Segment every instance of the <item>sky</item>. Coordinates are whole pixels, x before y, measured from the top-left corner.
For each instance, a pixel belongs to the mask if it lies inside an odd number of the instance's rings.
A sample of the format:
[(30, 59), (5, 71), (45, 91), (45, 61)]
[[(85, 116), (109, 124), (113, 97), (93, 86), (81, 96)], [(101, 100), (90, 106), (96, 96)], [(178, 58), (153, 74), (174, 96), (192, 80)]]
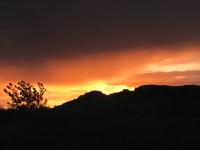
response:
[(170, 85), (175, 86), (189, 84), (193, 84), (200, 85), (200, 2), (197, 0), (156, 0), (152, 1), (146, 0), (137, 1), (129, 0), (116, 0), (102, 1), (98, 0), (94, 1), (90, 0), (59, 0), (17, 1), (11, 0), (9, 1), (0, 1), (0, 89), (0, 105), (5, 106), (10, 99), (3, 90), (9, 83), (17, 84), (17, 82), (23, 80), (35, 86), (40, 81), (47, 90), (43, 97), (47, 99), (50, 106), (59, 105), (69, 100), (75, 99), (80, 95), (93, 90), (99, 90), (106, 94), (120, 91), (124, 89), (134, 90), (134, 88), (143, 85), (149, 84)]

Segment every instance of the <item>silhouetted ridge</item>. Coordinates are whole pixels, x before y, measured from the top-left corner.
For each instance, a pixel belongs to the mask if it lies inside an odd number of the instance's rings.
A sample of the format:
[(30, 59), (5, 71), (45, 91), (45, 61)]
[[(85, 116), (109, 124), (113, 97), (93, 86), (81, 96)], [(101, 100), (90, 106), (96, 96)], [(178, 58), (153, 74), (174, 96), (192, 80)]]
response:
[(90, 110), (96, 108), (94, 109), (101, 108), (102, 108), (106, 102), (105, 103), (106, 99), (106, 95), (104, 94), (100, 91), (93, 91), (89, 92), (84, 94), (85, 95), (80, 95), (78, 98), (71, 101), (65, 103), (58, 107), (64, 107), (68, 109), (85, 110)]
[(116, 108), (125, 106), (144, 107), (162, 107), (179, 105), (184, 106), (188, 106), (193, 105), (195, 106), (200, 105), (200, 86), (194, 85), (175, 86), (157, 85), (146, 85), (138, 87), (133, 91), (130, 91), (126, 89), (120, 92), (109, 94), (111, 95), (106, 95), (99, 91), (92, 91), (80, 96), (76, 99), (65, 103), (58, 107), (60, 107), (68, 109), (76, 109), (87, 110), (103, 108), (111, 108), (116, 107)]
[(104, 94), (100, 91), (90, 91), (92, 92), (85, 93), (85, 94), (78, 97), (78, 99), (94, 99), (92, 98), (97, 99), (105, 98), (105, 94)]
[(145, 85), (137, 88), (136, 88), (134, 92), (137, 98), (145, 100), (144, 99), (144, 98), (152, 101), (158, 100), (162, 101), (165, 100), (177, 102), (192, 101), (199, 101), (200, 99), (200, 86), (194, 85), (175, 86), (157, 85)]
[(1, 110), (0, 113), (0, 138), (1, 149), (32, 149), (36, 150), (45, 149), (92, 149), (96, 150), (100, 149), (137, 149), (193, 149), (198, 150), (200, 146), (199, 142), (200, 124), (200, 101), (200, 87), (191, 85), (183, 86), (168, 86), (146, 85), (137, 88), (133, 91), (126, 90), (108, 95), (106, 95), (99, 91), (92, 91), (78, 97), (78, 98), (51, 109), (25, 111), (7, 110)]
[(107, 99), (108, 99), (109, 103), (110, 103), (109, 106), (113, 106), (120, 105), (128, 104), (132, 103), (132, 102), (134, 98), (134, 91), (131, 91), (127, 89), (124, 89), (123, 91), (115, 93), (110, 94)]

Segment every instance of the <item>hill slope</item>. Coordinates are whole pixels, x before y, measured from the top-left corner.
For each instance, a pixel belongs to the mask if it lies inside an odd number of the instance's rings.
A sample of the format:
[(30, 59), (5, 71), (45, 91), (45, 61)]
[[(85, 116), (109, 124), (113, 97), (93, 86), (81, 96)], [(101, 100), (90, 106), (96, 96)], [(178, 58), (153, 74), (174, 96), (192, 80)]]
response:
[(103, 109), (107, 109), (115, 107), (133, 106), (133, 107), (137, 106), (156, 107), (156, 106), (160, 107), (169, 106), (174, 107), (178, 105), (183, 106), (183, 105), (188, 106), (199, 106), (200, 102), (200, 86), (194, 85), (177, 86), (151, 85), (146, 85), (136, 88), (134, 91), (124, 90), (120, 92), (111, 94), (110, 95), (106, 95), (99, 91), (92, 91), (83, 95), (80, 96), (76, 99), (69, 102), (67, 102), (55, 108), (58, 109), (71, 109), (82, 110)]
[(200, 111), (199, 107), (200, 95), (200, 86), (184, 86), (174, 87), (166, 86), (146, 85), (137, 88), (133, 91), (125, 90), (121, 92), (108, 95), (106, 95), (98, 91), (93, 91), (85, 94), (72, 101), (64, 103), (62, 105), (49, 110), (30, 111), (0, 111), (0, 143), (1, 149), (39, 149), (37, 150), (50, 149), (109, 149), (119, 150), (126, 149), (195, 149), (199, 149), (200, 145), (199, 141), (200, 137)]

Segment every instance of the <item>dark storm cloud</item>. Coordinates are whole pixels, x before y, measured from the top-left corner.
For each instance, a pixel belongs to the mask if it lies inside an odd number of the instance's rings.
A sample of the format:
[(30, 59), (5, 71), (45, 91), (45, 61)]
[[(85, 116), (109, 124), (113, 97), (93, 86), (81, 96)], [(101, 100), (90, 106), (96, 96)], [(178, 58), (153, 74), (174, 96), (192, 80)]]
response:
[(160, 46), (179, 46), (183, 44), (199, 44), (199, 16), (200, 12), (198, 0), (167, 1), (127, 1), (129, 0), (121, 1), (114, 1), (41, 1), (25, 1), (21, 2), (17, 1), (0, 1), (0, 60), (6, 60), (20, 62), (37, 60), (37, 61), (54, 58), (71, 58), (76, 57), (79, 55), (86, 55), (96, 53), (103, 53), (108, 51), (113, 51), (133, 48), (150, 48)]

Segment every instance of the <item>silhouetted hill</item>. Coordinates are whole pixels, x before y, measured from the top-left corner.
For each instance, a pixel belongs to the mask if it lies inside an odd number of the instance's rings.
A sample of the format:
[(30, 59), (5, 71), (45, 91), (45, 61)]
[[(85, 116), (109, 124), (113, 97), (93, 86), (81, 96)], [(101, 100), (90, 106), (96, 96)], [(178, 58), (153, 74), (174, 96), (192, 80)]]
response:
[(50, 149), (67, 149), (71, 150), (78, 149), (93, 149), (97, 150), (108, 149), (120, 150), (125, 149), (184, 149), (200, 149), (200, 127), (200, 87), (195, 85), (177, 86), (145, 85), (137, 88), (133, 91), (126, 90), (108, 95), (106, 95), (99, 91), (92, 91), (80, 96), (76, 99), (65, 103), (52, 109), (31, 111), (0, 110), (0, 147), (2, 150), (15, 149), (35, 149), (39, 150)]
[(65, 103), (60, 106), (57, 106), (57, 108), (61, 108), (62, 110), (62, 108), (70, 110), (80, 110), (78, 111), (85, 110), (89, 110), (94, 109), (103, 108), (105, 103), (106, 103), (107, 97), (106, 95), (99, 91), (90, 91), (92, 92), (85, 93), (85, 94), (78, 97), (78, 98), (71, 101)]
[(133, 91), (130, 91), (126, 89), (120, 92), (111, 94), (110, 95), (106, 95), (99, 91), (92, 91), (83, 95), (80, 96), (76, 99), (65, 103), (55, 108), (66, 109), (86, 110), (99, 109), (103, 109), (103, 108), (107, 109), (115, 107), (119, 108), (120, 107), (128, 106), (153, 107), (162, 107), (166, 106), (175, 107), (178, 105), (183, 106), (183, 105), (190, 106), (200, 105), (200, 86), (194, 85), (175, 86), (157, 85), (145, 85), (137, 88)]

